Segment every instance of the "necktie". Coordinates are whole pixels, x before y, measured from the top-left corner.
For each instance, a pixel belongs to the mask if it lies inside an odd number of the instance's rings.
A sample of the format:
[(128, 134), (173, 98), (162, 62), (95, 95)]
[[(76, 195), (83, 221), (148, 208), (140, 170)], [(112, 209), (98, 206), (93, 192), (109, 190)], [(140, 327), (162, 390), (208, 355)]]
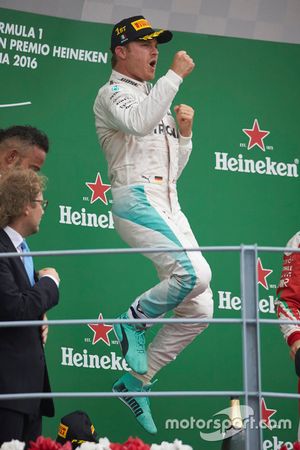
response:
[[(35, 283), (34, 276), (34, 271), (33, 260), (31, 256), (24, 256), (23, 259), (24, 266), (31, 284), (32, 287)], [(20, 244), (20, 248), (24, 254), (25, 253), (30, 252), (30, 250), (25, 240), (22, 240), (24, 241)]]

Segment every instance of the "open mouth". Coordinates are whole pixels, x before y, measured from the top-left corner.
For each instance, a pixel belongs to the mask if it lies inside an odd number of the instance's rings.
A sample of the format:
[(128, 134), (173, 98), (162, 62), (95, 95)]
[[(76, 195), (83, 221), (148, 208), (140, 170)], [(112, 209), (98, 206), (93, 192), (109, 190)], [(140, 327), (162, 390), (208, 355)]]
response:
[(153, 68), (157, 67), (156, 66), (156, 60), (151, 60), (153, 61), (150, 61), (149, 65)]

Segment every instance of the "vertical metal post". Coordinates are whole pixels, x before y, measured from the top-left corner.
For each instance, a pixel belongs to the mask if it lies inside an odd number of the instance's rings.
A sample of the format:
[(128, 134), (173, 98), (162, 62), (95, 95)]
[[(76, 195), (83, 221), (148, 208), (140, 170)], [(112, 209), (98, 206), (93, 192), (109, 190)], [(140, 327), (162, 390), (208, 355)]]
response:
[[(246, 425), (246, 450), (262, 450), (262, 430), (260, 425), (261, 415), (260, 407), (261, 401), (261, 378), (260, 355), (260, 342), (259, 317), (258, 291), (257, 274), (257, 249), (256, 245), (250, 246), (241, 245), (241, 259), (240, 263), (241, 277), (241, 287), (242, 309), (243, 329), (242, 333), (243, 337), (243, 371), (245, 398), (245, 404), (253, 409), (254, 414), (253, 419)], [(252, 319), (252, 323), (247, 321)]]

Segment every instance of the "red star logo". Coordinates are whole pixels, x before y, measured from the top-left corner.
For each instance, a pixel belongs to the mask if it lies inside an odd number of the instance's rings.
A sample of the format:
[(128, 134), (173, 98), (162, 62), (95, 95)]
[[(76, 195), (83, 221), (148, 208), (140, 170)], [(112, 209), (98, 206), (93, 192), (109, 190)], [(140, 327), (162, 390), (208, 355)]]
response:
[[(88, 324), (88, 327), (93, 330), (94, 333), (93, 340), (92, 344), (95, 345), (98, 341), (102, 340), (104, 342), (109, 346), (110, 346), (110, 341), (108, 335), (113, 328), (111, 325), (101, 324)], [(103, 319), (102, 313), (100, 313), (98, 319), (101, 320)]]
[(90, 182), (85, 183), (93, 193), (92, 197), (90, 201), (91, 204), (95, 202), (99, 198), (103, 203), (107, 205), (108, 203), (106, 195), (106, 192), (111, 189), (111, 186), (102, 182), (101, 176), (99, 172), (98, 172), (94, 183)]
[(255, 119), (253, 124), (253, 128), (251, 129), (243, 129), (242, 131), (250, 138), (249, 140), (247, 149), (249, 150), (256, 145), (263, 151), (265, 151), (265, 146), (263, 140), (264, 138), (270, 134), (270, 132), (268, 131), (262, 130), (259, 128), (259, 124), (257, 119)]
[(264, 423), (270, 430), (272, 429), (270, 421), (270, 418), (278, 411), (273, 409), (268, 409), (265, 402), (264, 398), (262, 398), (261, 401), (261, 411), (262, 423)]
[(266, 278), (274, 271), (272, 270), (263, 268), (262, 263), (260, 258), (258, 258), (257, 263), (257, 267), (258, 283), (262, 285), (264, 288), (268, 290), (269, 289), (268, 284)]

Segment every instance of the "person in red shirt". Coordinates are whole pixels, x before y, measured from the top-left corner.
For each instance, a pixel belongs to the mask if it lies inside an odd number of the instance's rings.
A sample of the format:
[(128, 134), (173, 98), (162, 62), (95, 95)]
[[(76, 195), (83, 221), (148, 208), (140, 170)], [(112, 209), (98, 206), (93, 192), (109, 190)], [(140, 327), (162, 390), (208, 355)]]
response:
[[(298, 379), (298, 393), (300, 393), (300, 324), (294, 323), (296, 321), (300, 321), (300, 253), (289, 252), (285, 252), (283, 260), (283, 268), (277, 292), (278, 299), (276, 301), (276, 305), (277, 315), (280, 320), (289, 320), (292, 322), (285, 324), (281, 324), (280, 327), (284, 337), (290, 349), (290, 356), (295, 362), (295, 368)], [(298, 249), (300, 248), (300, 230), (287, 242), (287, 247)], [(300, 424), (299, 422), (298, 433), (298, 440), (300, 440)], [(299, 404), (299, 415), (300, 413), (300, 402)]]
[[(293, 321), (300, 321), (300, 253), (290, 253), (285, 252), (283, 260), (283, 267), (281, 277), (277, 291), (278, 300), (276, 301), (277, 313), (278, 318), (284, 320), (291, 320), (291, 324), (282, 324), (280, 327), (286, 341), (290, 348), (290, 354), (294, 361), (298, 349), (300, 348), (300, 324), (294, 324)], [(300, 230), (291, 238), (287, 244), (287, 247), (300, 248)], [(300, 377), (300, 369), (298, 375)]]

